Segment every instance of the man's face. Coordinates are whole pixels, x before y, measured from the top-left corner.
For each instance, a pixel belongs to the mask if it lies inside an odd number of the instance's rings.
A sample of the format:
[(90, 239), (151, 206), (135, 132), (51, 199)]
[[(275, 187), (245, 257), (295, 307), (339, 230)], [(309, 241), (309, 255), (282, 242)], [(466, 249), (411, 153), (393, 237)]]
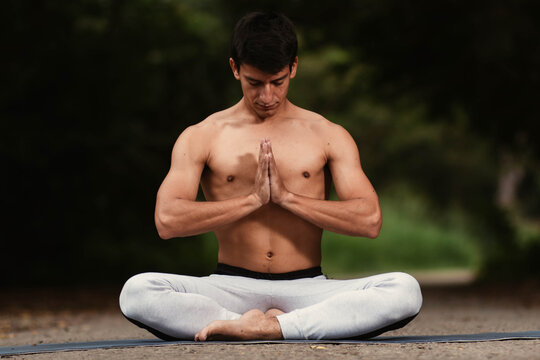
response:
[(245, 102), (248, 107), (257, 114), (258, 117), (262, 119), (272, 116), (277, 113), (280, 108), (286, 101), (290, 79), (295, 77), (297, 65), (297, 60), (292, 67), (286, 66), (282, 70), (275, 74), (269, 74), (247, 64), (242, 64), (239, 71), (232, 59), (230, 59), (231, 68), (236, 79), (240, 80)]

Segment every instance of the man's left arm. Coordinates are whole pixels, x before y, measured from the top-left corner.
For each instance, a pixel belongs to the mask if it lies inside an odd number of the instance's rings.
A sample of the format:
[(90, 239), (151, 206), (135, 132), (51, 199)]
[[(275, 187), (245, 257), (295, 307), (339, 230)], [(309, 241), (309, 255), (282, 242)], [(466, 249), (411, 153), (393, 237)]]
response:
[(378, 236), (382, 223), (382, 217), (378, 197), (373, 187), (362, 169), (358, 149), (353, 139), (347, 131), (338, 125), (332, 125), (330, 133), (330, 141), (326, 152), (330, 170), (339, 201), (319, 200), (295, 194), (288, 191), (281, 180), (272, 151), (271, 145), (268, 150), (271, 155), (269, 169), (272, 201), (302, 218), (322, 228), (334, 232), (354, 236), (373, 238)]

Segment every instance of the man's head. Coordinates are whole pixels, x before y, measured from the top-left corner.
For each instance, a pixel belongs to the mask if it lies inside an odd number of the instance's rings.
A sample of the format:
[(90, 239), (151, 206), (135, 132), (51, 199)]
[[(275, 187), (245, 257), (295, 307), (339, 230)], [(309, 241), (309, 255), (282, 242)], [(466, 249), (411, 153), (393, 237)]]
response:
[(279, 72), (287, 65), (291, 69), (296, 60), (298, 44), (294, 26), (290, 20), (283, 15), (272, 12), (254, 12), (246, 15), (239, 20), (234, 30), (231, 43), (231, 57), (238, 71), (239, 71), (242, 64), (248, 64), (268, 74), (275, 74)]
[(240, 81), (244, 97), (244, 103), (261, 119), (267, 118), (277, 113), (283, 104), (287, 103), (287, 95), (290, 79), (295, 78), (297, 65), (297, 40), (294, 27), (289, 19), (282, 15), (274, 13), (265, 13), (258, 12), (248, 14), (238, 21), (232, 39), (230, 65), (236, 79)]

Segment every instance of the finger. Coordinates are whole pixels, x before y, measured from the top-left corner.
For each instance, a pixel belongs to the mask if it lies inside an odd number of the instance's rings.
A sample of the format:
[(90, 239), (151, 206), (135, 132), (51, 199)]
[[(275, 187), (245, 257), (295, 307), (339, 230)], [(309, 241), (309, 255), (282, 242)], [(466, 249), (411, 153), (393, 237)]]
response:
[(264, 158), (266, 152), (263, 148), (264, 140), (261, 140), (260, 145), (259, 153), (259, 157), (258, 161), (259, 163), (259, 167), (261, 167), (263, 166)]
[(274, 154), (273, 153), (272, 145), (269, 139), (266, 144), (267, 148), (267, 152), (270, 153)]
[(269, 175), (272, 177), (277, 177), (277, 166), (275, 160), (275, 159), (272, 153), (269, 153), (268, 156), (268, 160), (269, 164), (268, 167), (269, 171)]
[(262, 157), (261, 164), (261, 169), (263, 170), (267, 170), (268, 168), (269, 161), (268, 156), (267, 147), (266, 143), (263, 143), (261, 146), (261, 159)]
[(269, 154), (265, 154), (265, 166), (267, 170), (268, 172), (269, 170), (269, 169), (271, 161), (271, 155)]

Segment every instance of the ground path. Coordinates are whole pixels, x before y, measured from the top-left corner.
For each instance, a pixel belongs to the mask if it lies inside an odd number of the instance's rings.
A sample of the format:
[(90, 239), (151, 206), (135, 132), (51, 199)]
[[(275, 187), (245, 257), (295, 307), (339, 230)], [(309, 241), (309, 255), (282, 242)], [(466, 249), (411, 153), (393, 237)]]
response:
[[(93, 359), (98, 358), (119, 359), (168, 358), (227, 359), (328, 359), (364, 358), (409, 359), (413, 358), (432, 359), (440, 358), (451, 359), (540, 359), (540, 340), (506, 341), (477, 343), (354, 345), (345, 344), (335, 345), (291, 344), (233, 345), (213, 344), (97, 350), (16, 356), (11, 358), (36, 360), (41, 359)], [(0, 346), (121, 339), (148, 338), (154, 337), (129, 323), (119, 312), (116, 299), (119, 289), (111, 288), (86, 289), (80, 290), (61, 290), (55, 289), (4, 291), (0, 300)], [(424, 304), (421, 314), (405, 328), (386, 335), (425, 335), (540, 330), (540, 287), (538, 283), (475, 285), (454, 285), (436, 286), (432, 283), (423, 286)]]

